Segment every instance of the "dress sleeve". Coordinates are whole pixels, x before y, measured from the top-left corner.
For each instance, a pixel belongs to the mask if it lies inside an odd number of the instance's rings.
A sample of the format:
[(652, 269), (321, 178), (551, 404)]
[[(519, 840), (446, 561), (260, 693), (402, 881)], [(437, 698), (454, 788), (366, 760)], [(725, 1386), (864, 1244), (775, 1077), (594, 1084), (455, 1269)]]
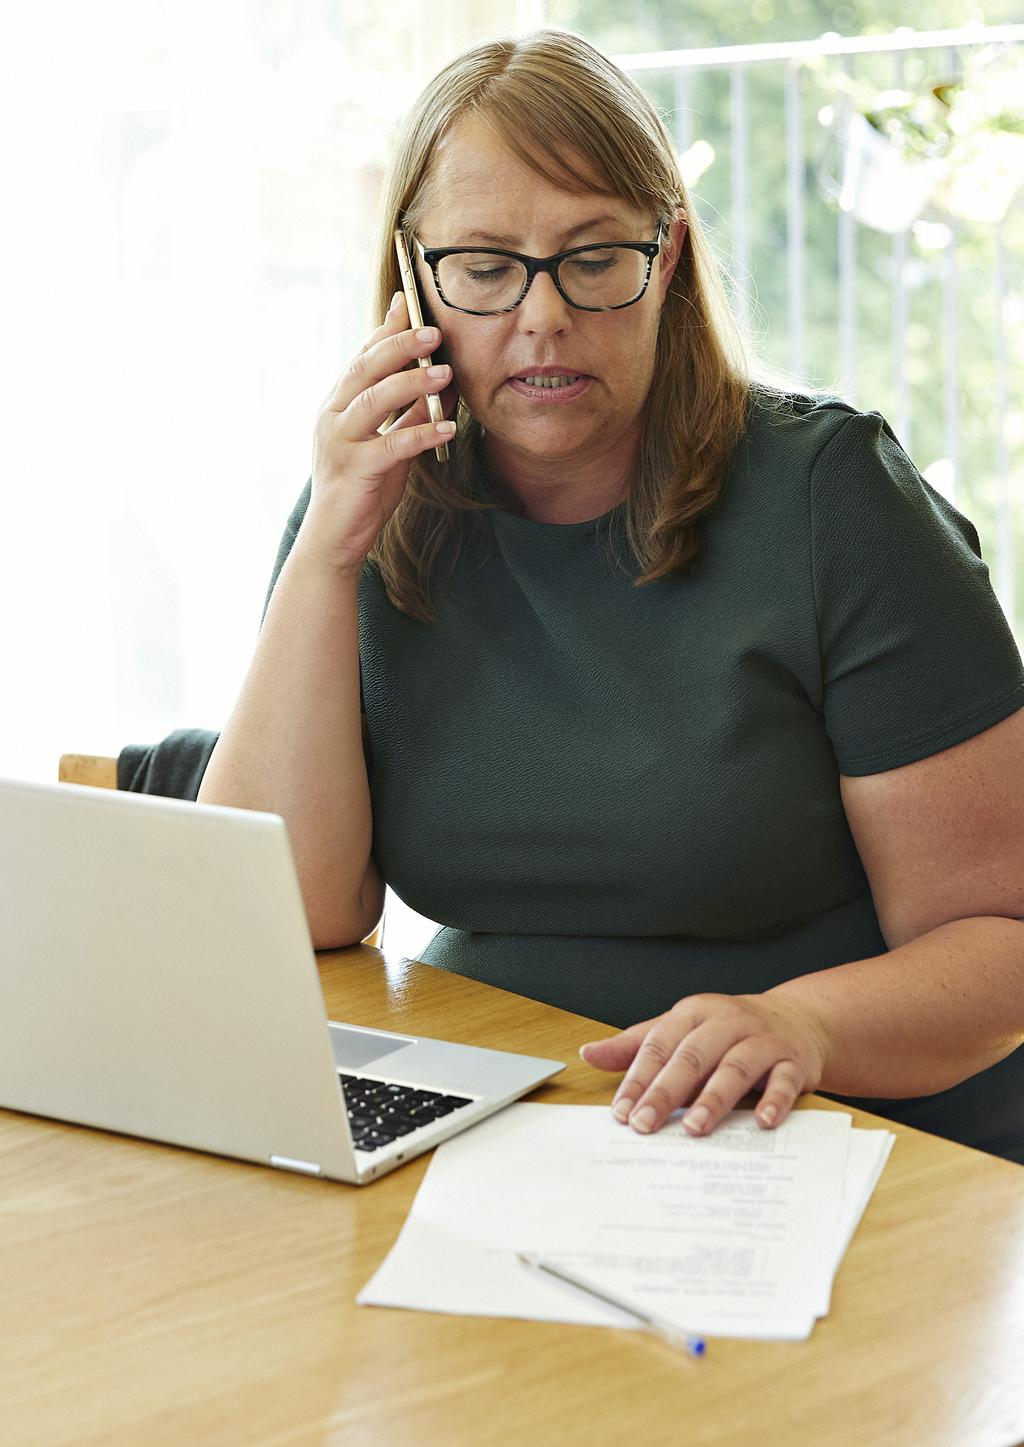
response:
[(196, 800), (208, 763), (219, 737), (219, 733), (195, 728), (185, 728), (174, 731), (155, 745), (126, 745), (120, 751), (117, 763), (117, 786), (119, 790), (146, 793), (190, 801)]
[(811, 557), (821, 661), (824, 716), (841, 774), (863, 775), (897, 768), (955, 745), (988, 728), (1024, 706), (1024, 673), (1018, 648), (991, 585), (974, 525), (921, 477), (882, 416), (871, 412), (852, 414), (819, 452), (811, 471)]
[(279, 546), (264, 604), (263, 613), (264, 618), (279, 575), (290, 553), (310, 502), (311, 492), (311, 479), (308, 479), (287, 521)]
[[(305, 485), (287, 521), (279, 546), (264, 604), (262, 616), (264, 620), (279, 575), (290, 553), (308, 508), (311, 496), (311, 477)], [(360, 669), (360, 703), (361, 713), (365, 714), (365, 701), (361, 673)]]

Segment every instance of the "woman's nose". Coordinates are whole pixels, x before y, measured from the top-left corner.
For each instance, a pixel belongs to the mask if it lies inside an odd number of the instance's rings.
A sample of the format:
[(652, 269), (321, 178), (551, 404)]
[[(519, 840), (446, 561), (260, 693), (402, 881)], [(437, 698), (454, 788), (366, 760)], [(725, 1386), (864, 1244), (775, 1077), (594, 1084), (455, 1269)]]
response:
[(572, 326), (572, 309), (559, 292), (552, 277), (542, 271), (535, 276), (525, 297), (517, 309), (519, 330), (529, 333), (556, 334)]

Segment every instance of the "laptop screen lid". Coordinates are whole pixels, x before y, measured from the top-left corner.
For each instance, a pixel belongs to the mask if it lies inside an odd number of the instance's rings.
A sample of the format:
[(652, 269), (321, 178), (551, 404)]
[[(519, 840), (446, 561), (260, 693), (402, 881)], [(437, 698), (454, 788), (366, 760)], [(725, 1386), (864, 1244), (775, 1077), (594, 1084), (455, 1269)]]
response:
[(0, 780), (0, 1106), (254, 1161), (318, 1162), (323, 1174), (354, 1182), (360, 1175), (349, 1135), (310, 935), (284, 822), (276, 815), (83, 786)]

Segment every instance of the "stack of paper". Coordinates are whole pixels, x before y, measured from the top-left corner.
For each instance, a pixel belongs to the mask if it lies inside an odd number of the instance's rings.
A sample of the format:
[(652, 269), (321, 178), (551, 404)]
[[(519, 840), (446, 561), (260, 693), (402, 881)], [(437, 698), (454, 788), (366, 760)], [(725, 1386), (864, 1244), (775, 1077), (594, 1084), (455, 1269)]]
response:
[(607, 1107), (516, 1104), (437, 1148), (395, 1247), (358, 1297), (360, 1304), (630, 1327), (637, 1322), (527, 1269), (516, 1254), (530, 1252), (685, 1331), (707, 1335), (804, 1340), (829, 1308), (833, 1279), (896, 1138), (889, 1131), (853, 1129), (850, 1114), (800, 1109), (773, 1131), (758, 1127), (751, 1111), (736, 1111), (707, 1137), (690, 1137), (677, 1113), (656, 1133), (645, 1137), (614, 1121)]

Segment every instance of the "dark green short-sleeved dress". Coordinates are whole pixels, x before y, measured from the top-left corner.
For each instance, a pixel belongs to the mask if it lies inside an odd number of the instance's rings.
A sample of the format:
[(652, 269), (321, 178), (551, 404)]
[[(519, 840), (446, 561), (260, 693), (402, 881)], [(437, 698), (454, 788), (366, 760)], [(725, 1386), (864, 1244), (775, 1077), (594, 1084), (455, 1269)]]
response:
[[(798, 975), (886, 951), (870, 892), (842, 807), (838, 777), (891, 770), (966, 740), (1024, 706), (1024, 669), (991, 586), (973, 525), (923, 481), (882, 418), (829, 398), (779, 398), (758, 389), (693, 568), (636, 588), (639, 569), (621, 533), (622, 506), (588, 523), (549, 525), (495, 510), (463, 549), (433, 627), (414, 621), (391, 606), (377, 571), (367, 566), (359, 591), (362, 697), (370, 738), (375, 861), (388, 884), (416, 911), (444, 923), (422, 956), (426, 961), (621, 1027), (662, 1012), (691, 992), (757, 992)], [(864, 1100), (870, 1110), (1024, 1161), (1024, 1049), (948, 1092), (907, 1101)], [(308, 483), (285, 529), (274, 577), (286, 557), (309, 501)]]

